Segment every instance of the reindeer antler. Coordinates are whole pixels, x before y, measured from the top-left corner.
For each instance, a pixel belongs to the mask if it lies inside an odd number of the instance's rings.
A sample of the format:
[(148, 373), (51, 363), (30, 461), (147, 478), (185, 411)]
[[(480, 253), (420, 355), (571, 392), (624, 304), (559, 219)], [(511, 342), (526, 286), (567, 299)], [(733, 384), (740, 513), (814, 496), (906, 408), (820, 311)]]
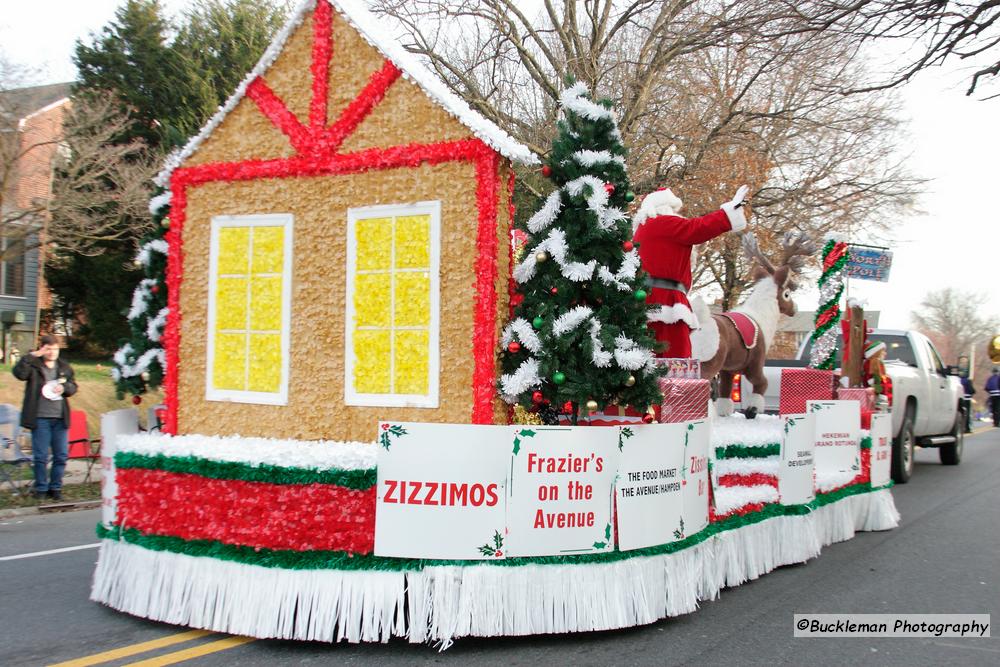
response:
[(807, 233), (803, 232), (790, 232), (785, 233), (782, 243), (783, 254), (782, 264), (788, 266), (793, 272), (800, 272), (804, 265), (806, 258), (815, 254), (817, 250), (816, 244), (812, 237)]
[(744, 250), (749, 258), (758, 262), (771, 274), (774, 274), (776, 270), (774, 266), (766, 256), (760, 250), (755, 236), (750, 233), (745, 233), (742, 237), (742, 243)]

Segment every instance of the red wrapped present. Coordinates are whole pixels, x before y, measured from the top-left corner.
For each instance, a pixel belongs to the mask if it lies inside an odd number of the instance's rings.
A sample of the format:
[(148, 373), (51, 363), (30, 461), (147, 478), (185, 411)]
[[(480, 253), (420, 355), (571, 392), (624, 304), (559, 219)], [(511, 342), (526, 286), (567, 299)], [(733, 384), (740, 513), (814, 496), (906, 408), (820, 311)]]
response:
[(710, 381), (706, 379), (687, 379), (665, 378), (660, 380), (660, 387), (664, 395), (659, 418), (660, 423), (673, 423), (689, 421), (707, 418), (710, 398)]
[[(629, 406), (609, 405), (602, 411), (598, 411), (588, 414), (584, 409), (579, 416), (577, 426), (609, 426), (642, 424), (644, 413), (640, 412)], [(559, 418), (560, 425), (572, 425), (570, 415), (560, 413)]]
[(870, 429), (871, 416), (875, 409), (875, 396), (874, 389), (870, 388), (838, 388), (837, 395), (838, 400), (856, 400), (860, 402), (861, 424), (862, 429)]
[(781, 375), (779, 413), (784, 414), (798, 414), (806, 412), (806, 402), (810, 400), (832, 400), (834, 396), (835, 383), (833, 371), (805, 368), (783, 368)]

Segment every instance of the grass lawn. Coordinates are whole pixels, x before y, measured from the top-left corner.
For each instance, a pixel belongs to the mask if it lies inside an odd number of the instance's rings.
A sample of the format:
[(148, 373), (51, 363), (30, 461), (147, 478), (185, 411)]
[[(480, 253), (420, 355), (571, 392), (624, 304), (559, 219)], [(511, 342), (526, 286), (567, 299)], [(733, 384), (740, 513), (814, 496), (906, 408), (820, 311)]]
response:
[[(72, 409), (85, 411), (88, 416), (88, 425), (92, 439), (99, 436), (101, 414), (117, 409), (134, 407), (130, 396), (123, 400), (117, 399), (113, 382), (110, 376), (111, 361), (76, 360), (71, 358), (66, 358), (74, 369), (79, 391), (69, 399)], [(8, 403), (20, 410), (23, 401), (24, 383), (16, 379), (11, 372), (12, 366), (0, 363), (0, 403)], [(157, 391), (144, 395), (139, 408), (140, 426), (145, 426), (145, 421), (147, 408), (162, 402), (162, 393)]]

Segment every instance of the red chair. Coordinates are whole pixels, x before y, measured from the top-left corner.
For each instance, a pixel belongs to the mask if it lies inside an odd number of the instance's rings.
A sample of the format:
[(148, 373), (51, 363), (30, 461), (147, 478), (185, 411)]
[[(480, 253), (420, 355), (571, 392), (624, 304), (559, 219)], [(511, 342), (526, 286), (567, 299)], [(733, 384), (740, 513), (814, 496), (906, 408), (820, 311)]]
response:
[(85, 459), (87, 463), (87, 471), (84, 482), (90, 481), (93, 466), (100, 458), (100, 448), (101, 442), (100, 438), (91, 439), (87, 423), (87, 415), (85, 411), (79, 410), (71, 410), (70, 428), (68, 436), (69, 444), (68, 459)]

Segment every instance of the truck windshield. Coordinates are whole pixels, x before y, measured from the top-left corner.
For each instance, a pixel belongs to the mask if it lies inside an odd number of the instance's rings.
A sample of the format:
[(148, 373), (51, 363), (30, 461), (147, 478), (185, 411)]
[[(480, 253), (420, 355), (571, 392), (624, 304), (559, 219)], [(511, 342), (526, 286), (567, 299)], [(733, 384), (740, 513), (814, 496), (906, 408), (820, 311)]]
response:
[[(897, 361), (912, 366), (917, 366), (914, 350), (908, 338), (904, 335), (890, 335), (872, 334), (868, 339), (884, 342), (886, 346), (886, 361)], [(836, 364), (839, 368), (842, 364), (841, 356), (843, 347), (843, 336), (838, 336), (837, 343)], [(813, 341), (809, 340), (803, 349), (802, 358), (808, 361)]]

